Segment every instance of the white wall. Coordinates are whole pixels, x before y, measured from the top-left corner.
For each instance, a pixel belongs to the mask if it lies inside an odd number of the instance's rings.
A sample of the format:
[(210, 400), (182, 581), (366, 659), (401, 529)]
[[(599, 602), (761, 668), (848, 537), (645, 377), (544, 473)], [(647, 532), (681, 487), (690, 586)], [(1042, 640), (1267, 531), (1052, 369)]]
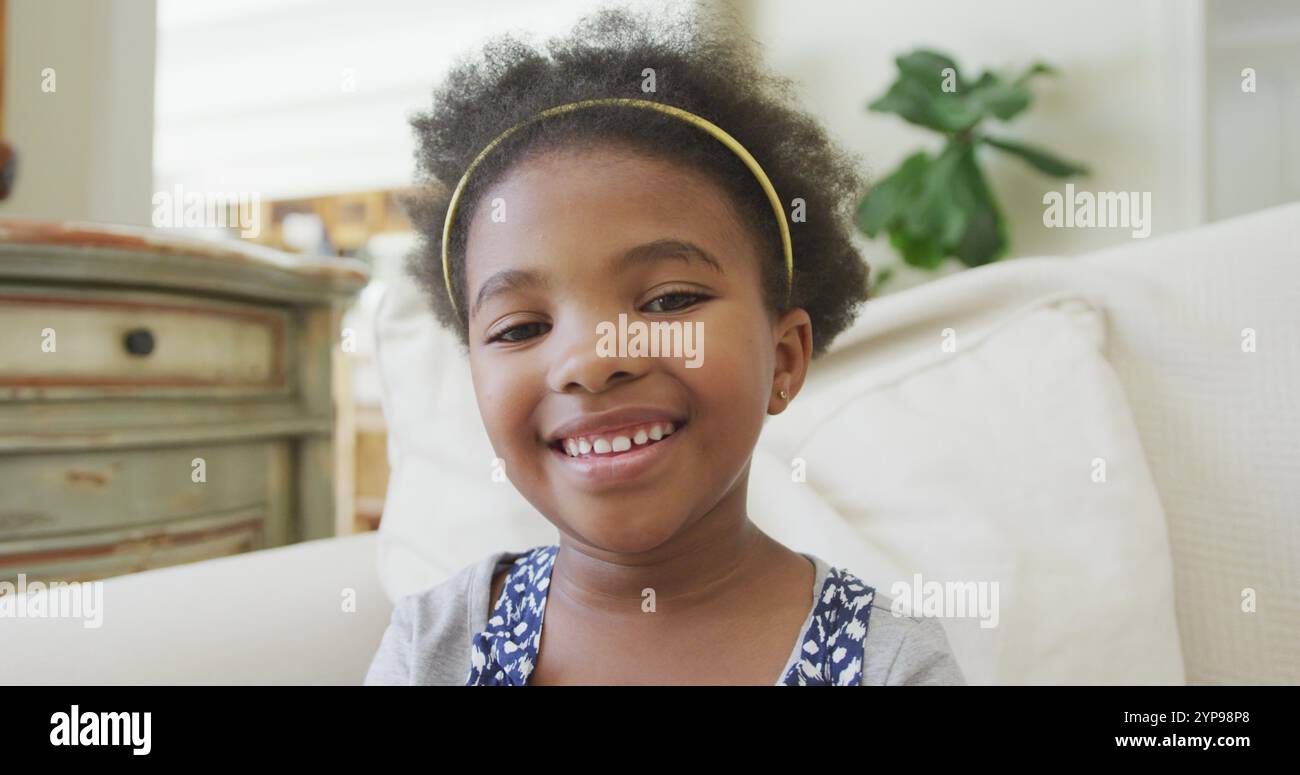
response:
[[(1286, 0), (1217, 0), (1211, 2), (1207, 37), (1208, 57), (1208, 101), (1210, 108), (1210, 215), (1216, 219), (1250, 212), (1277, 204), (1300, 199), (1300, 5)], [(1243, 90), (1243, 69), (1255, 71), (1254, 91)]]
[(458, 54), (475, 52), (490, 35), (513, 31), (540, 43), (547, 37), (566, 32), (581, 15), (599, 5), (601, 0), (497, 0), (488, 3), (475, 0), (222, 0), (218, 2), (159, 0), (157, 131), (154, 180), (161, 191), (178, 184), (199, 191), (259, 193), (263, 200), (405, 186), (413, 181), (415, 144), (408, 116), (430, 106), (433, 87)]
[[(799, 82), (805, 106), (824, 119), (833, 135), (863, 157), (873, 176), (882, 177), (915, 149), (939, 147), (939, 136), (892, 115), (867, 112), (865, 105), (884, 92), (895, 76), (894, 56), (917, 47), (931, 47), (952, 54), (965, 74), (1004, 68), (1014, 72), (1041, 58), (1060, 68), (1062, 75), (1035, 81), (1036, 103), (1006, 126), (990, 125), (1004, 136), (1019, 138), (1091, 166), (1093, 174), (1074, 185), (1094, 190), (1152, 192), (1152, 236), (1181, 230), (1204, 221), (1205, 213), (1202, 4), (1195, 0), (1111, 0), (1052, 2), (993, 0), (971, 3), (934, 0), (816, 0), (794, 3), (783, 0), (735, 0), (774, 70)], [(1044, 176), (1017, 160), (986, 149), (986, 172), (1009, 220), (1013, 256), (1079, 253), (1132, 239), (1128, 229), (1050, 229), (1042, 226), (1043, 192), (1063, 189), (1064, 181)], [(867, 247), (868, 262), (882, 266), (897, 260), (881, 237)], [(931, 274), (910, 272), (900, 276), (895, 291)]]
[[(153, 128), (154, 0), (9, 0), (5, 57), (5, 137), (18, 155), (17, 175), (12, 196), (0, 204), (0, 215), (146, 225), (151, 222), (153, 185), (151, 171)], [(42, 90), (45, 68), (54, 69), (54, 92)]]

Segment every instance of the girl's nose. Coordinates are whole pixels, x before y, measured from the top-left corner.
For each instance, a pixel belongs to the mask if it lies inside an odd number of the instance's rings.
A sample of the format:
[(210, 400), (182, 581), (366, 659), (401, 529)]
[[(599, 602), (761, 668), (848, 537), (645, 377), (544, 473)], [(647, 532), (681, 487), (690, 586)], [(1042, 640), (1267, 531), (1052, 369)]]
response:
[(565, 320), (553, 323), (549, 345), (556, 348), (556, 356), (548, 375), (548, 385), (555, 393), (582, 390), (592, 393), (602, 392), (619, 383), (637, 378), (649, 367), (649, 358), (620, 356), (617, 349), (598, 347), (602, 337), (598, 327), (602, 324), (618, 327), (619, 315), (607, 316), (580, 312), (565, 316)]

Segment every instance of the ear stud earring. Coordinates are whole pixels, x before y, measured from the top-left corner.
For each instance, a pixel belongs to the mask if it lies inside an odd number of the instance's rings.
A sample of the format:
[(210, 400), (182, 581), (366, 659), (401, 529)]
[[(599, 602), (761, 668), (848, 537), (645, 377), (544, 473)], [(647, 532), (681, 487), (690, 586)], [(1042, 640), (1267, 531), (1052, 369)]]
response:
[(781, 399), (784, 400), (788, 399), (788, 394), (786, 390), (781, 389), (778, 394)]

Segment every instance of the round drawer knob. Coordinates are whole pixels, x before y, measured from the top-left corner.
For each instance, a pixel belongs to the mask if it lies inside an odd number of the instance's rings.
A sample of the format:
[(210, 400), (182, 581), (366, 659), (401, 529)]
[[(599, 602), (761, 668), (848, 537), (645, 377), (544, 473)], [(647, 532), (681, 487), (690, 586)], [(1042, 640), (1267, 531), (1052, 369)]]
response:
[(141, 356), (150, 354), (153, 350), (155, 346), (155, 342), (153, 334), (147, 328), (139, 328), (127, 332), (125, 339), (125, 346), (128, 352), (132, 354)]

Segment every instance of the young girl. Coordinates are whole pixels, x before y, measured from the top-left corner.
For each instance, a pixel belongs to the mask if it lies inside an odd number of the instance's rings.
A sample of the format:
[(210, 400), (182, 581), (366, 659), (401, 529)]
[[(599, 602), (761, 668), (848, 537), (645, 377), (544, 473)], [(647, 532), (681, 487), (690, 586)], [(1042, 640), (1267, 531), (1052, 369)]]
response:
[[(766, 416), (780, 413), (798, 395), (813, 357), (822, 354), (866, 298), (867, 268), (849, 239), (851, 208), (864, 188), (854, 161), (835, 149), (814, 119), (788, 106), (789, 83), (761, 71), (744, 39), (695, 22), (655, 20), (619, 9), (584, 18), (568, 38), (551, 42), (549, 58), (509, 35), (487, 44), (480, 61), (462, 60), (435, 94), (434, 109), (416, 118), (422, 173), (437, 180), (411, 210), (423, 240), (411, 268), (441, 322), (456, 331), (466, 350), (485, 429), (510, 481), (560, 532), (559, 544), (487, 555), (431, 589), (400, 598), (366, 679), (366, 684), (772, 684), (805, 685), (960, 684), (965, 682), (937, 621), (893, 615), (889, 600), (851, 572), (779, 544), (748, 520), (746, 505), (750, 458)], [(664, 345), (647, 355), (646, 340), (609, 343), (640, 325)], [(679, 351), (693, 340), (693, 358)]]

